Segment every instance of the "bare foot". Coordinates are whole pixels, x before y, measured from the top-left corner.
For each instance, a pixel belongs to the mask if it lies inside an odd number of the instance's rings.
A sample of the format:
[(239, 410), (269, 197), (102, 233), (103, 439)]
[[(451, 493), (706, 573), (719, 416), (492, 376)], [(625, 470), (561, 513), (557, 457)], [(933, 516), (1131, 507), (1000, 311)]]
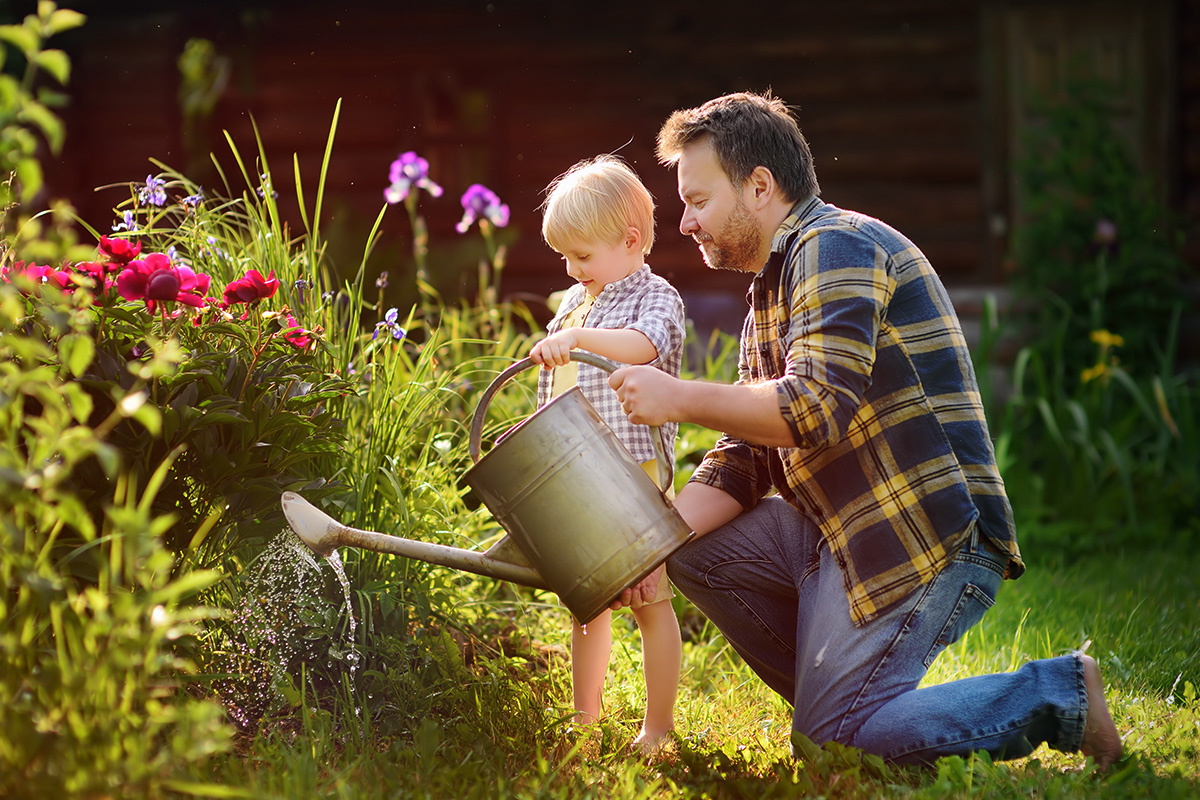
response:
[(1082, 655), (1085, 687), (1087, 691), (1088, 703), (1088, 710), (1081, 747), (1083, 754), (1093, 757), (1099, 769), (1105, 772), (1116, 761), (1120, 759), (1123, 753), (1123, 744), (1109, 711), (1105, 697), (1100, 671), (1095, 659), (1090, 656)]
[(671, 729), (660, 732), (653, 732), (649, 731), (643, 726), (640, 732), (631, 745), (633, 749), (642, 755), (647, 756), (651, 755), (659, 751), (667, 742)]

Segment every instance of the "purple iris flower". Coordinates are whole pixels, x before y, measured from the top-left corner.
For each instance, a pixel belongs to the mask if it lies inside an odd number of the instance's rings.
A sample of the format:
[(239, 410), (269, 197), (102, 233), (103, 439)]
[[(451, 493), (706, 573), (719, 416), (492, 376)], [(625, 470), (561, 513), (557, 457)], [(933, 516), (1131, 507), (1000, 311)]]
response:
[(401, 154), (391, 165), (389, 176), (390, 185), (384, 192), (386, 201), (390, 204), (404, 202), (413, 186), (424, 189), (433, 197), (441, 197), (443, 188), (428, 177), (429, 164), (427, 160), (418, 156), (413, 150)]
[(202, 203), (204, 199), (203, 190), (201, 186), (196, 193), (183, 198), (179, 202), (190, 211), (195, 211)]
[(497, 227), (503, 227), (507, 225), (509, 220), (509, 206), (501, 203), (499, 197), (491, 190), (481, 184), (472, 184), (462, 196), (461, 201), (464, 211), (464, 215), (461, 221), (456, 225), (456, 229), (460, 234), (465, 233), (477, 219), (486, 218)]
[(390, 332), (394, 340), (399, 341), (403, 340), (407, 334), (407, 330), (398, 324), (398, 309), (393, 307), (388, 310), (384, 316), (384, 320), (376, 324), (373, 339), (377, 338), (380, 330), (385, 329)]
[(134, 232), (138, 230), (138, 226), (136, 222), (132, 211), (127, 210), (123, 212), (123, 221), (112, 226), (112, 231), (117, 232), (123, 230)]
[(147, 175), (145, 186), (138, 190), (139, 199), (143, 202), (160, 207), (165, 205), (167, 200), (165, 188), (165, 181), (152, 175)]

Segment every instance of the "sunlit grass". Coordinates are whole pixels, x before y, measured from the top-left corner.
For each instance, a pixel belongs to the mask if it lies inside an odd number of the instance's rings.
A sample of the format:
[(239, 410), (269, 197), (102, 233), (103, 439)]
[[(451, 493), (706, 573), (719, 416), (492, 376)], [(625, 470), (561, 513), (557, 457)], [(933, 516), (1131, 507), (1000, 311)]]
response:
[[(1130, 755), (1109, 777), (1094, 774), (1082, 756), (1039, 749), (1031, 758), (992, 765), (987, 759), (946, 759), (934, 768), (870, 770), (852, 751), (825, 750), (812, 760), (793, 761), (790, 743), (790, 708), (759, 681), (715, 630), (679, 599), (687, 638), (677, 712), (677, 737), (658, 755), (645, 759), (630, 749), (644, 709), (639, 640), (628, 614), (616, 614), (604, 719), (590, 727), (571, 726), (567, 612), (547, 595), (492, 591), (493, 599), (472, 605), (473, 629), (442, 640), (437, 659), (397, 664), (393, 676), (362, 691), (411, 694), (410, 698), (370, 703), (372, 744), (350, 746), (348, 733), (317, 713), (312, 727), (289, 737), (271, 733), (255, 742), (252, 757), (229, 760), (219, 783), (246, 788), (255, 797), (335, 796), (342, 797), (789, 797), (813, 794), (843, 798), (890, 797), (1195, 797), (1200, 785), (1200, 701), (1196, 696), (1200, 618), (1195, 582), (1200, 570), (1196, 557), (1151, 553), (1128, 556), (1116, 563), (1097, 557), (1052, 569), (1034, 569), (1019, 581), (1006, 583), (987, 618), (938, 659), (928, 677), (929, 684), (1015, 667), (1027, 659), (1058, 655), (1085, 646), (1104, 666), (1111, 708)], [(487, 579), (465, 579), (464, 594), (489, 586)]]

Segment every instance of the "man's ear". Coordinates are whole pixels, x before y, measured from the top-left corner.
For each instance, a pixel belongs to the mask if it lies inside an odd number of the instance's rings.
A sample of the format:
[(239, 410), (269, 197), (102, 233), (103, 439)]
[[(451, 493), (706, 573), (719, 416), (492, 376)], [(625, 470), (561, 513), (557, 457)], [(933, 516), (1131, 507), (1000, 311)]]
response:
[(759, 210), (765, 208), (777, 194), (779, 189), (772, 172), (764, 166), (758, 165), (751, 173), (747, 180), (747, 186), (751, 191), (751, 195), (753, 202), (752, 209)]

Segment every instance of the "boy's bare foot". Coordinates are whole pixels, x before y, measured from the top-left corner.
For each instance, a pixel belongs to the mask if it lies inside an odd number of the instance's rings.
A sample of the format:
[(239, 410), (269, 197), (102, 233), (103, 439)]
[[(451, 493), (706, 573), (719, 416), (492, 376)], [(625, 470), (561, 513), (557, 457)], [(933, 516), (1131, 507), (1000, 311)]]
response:
[(1123, 743), (1110, 714), (1105, 697), (1100, 671), (1095, 659), (1090, 656), (1082, 655), (1084, 679), (1088, 700), (1088, 708), (1081, 748), (1084, 755), (1092, 756), (1101, 771), (1105, 771), (1115, 762), (1120, 759), (1123, 753)]
[(653, 732), (649, 731), (643, 726), (632, 744), (632, 748), (639, 753), (646, 756), (651, 755), (659, 751), (667, 742), (672, 729), (660, 732)]

